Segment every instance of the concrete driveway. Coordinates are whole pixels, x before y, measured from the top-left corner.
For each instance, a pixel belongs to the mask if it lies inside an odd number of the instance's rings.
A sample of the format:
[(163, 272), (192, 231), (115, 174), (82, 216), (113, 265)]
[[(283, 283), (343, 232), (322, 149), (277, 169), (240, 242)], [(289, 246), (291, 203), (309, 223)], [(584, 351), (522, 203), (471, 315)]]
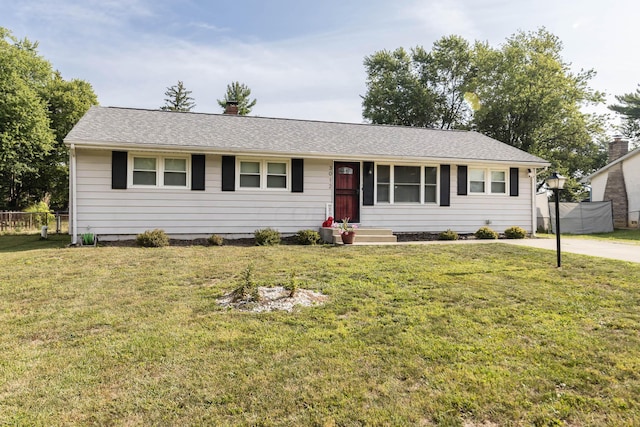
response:
[[(640, 245), (623, 243), (592, 239), (584, 239), (561, 236), (561, 252), (565, 252), (614, 259), (638, 263), (640, 263)], [(523, 239), (519, 240), (503, 239), (499, 240), (500, 243), (504, 243), (552, 250), (556, 252), (556, 242), (555, 238), (534, 238), (532, 239)]]

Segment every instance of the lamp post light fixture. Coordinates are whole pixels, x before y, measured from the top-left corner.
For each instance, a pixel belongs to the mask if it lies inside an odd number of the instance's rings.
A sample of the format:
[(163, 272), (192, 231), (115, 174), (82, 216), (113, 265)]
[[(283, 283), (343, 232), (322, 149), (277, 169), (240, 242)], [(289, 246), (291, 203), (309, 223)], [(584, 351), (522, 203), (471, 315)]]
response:
[(555, 172), (545, 180), (548, 188), (554, 191), (555, 195), (555, 232), (556, 236), (557, 256), (557, 267), (561, 269), (561, 256), (560, 233), (560, 225), (559, 202), (559, 191), (562, 190), (566, 181), (566, 177), (561, 176), (558, 172)]

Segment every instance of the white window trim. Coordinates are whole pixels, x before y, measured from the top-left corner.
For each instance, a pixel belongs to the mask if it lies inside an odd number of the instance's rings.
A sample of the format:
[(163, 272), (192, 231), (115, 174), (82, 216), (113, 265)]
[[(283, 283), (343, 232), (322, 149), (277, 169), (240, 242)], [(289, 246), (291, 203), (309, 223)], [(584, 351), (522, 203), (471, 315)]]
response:
[[(440, 187), (441, 183), (440, 174), (440, 165), (436, 164), (422, 164), (418, 165), (414, 164), (396, 163), (376, 163), (374, 166), (375, 175), (374, 176), (374, 195), (375, 205), (403, 205), (407, 206), (426, 205), (434, 206), (440, 204)], [(396, 166), (418, 167), (420, 171), (420, 183), (418, 184), (420, 188), (420, 202), (395, 202), (395, 174), (394, 167)], [(389, 202), (378, 202), (378, 179), (377, 170), (378, 166), (390, 166), (389, 191)], [(425, 167), (436, 167), (436, 202), (425, 202), (425, 188), (426, 184), (425, 175)]]
[[(259, 158), (243, 157), (241, 158), (236, 158), (236, 167), (235, 186), (237, 191), (254, 191), (285, 192), (290, 191), (291, 185), (291, 163), (290, 159), (272, 158)], [(260, 164), (260, 187), (241, 187), (240, 180), (241, 172), (240, 174), (241, 162), (256, 162)], [(285, 163), (286, 167), (286, 184), (285, 188), (267, 188), (267, 182), (268, 170), (267, 163)]]
[[(473, 196), (491, 195), (500, 196), (508, 196), (509, 194), (510, 183), (509, 180), (510, 178), (509, 169), (498, 168), (480, 167), (468, 167), (467, 188), (467, 194)], [(470, 174), (471, 170), (480, 170), (484, 171), (484, 184), (485, 192), (471, 192), (471, 183)], [(505, 192), (495, 192), (495, 193), (491, 191), (491, 182), (492, 184), (491, 176), (492, 172), (503, 172), (505, 175)]]
[[(158, 188), (169, 189), (190, 190), (191, 186), (191, 156), (179, 154), (165, 154), (139, 153), (129, 153), (127, 175), (128, 188)], [(156, 185), (133, 185), (134, 161), (134, 157), (145, 158), (154, 158), (156, 161)], [(182, 159), (186, 161), (186, 186), (168, 185), (164, 186), (165, 159)]]

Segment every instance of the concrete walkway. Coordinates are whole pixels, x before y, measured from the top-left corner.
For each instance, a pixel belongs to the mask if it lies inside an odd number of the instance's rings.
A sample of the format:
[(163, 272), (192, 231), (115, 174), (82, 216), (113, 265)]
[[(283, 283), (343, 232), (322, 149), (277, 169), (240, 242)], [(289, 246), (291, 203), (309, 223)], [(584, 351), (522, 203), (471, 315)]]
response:
[[(563, 252), (579, 254), (640, 263), (640, 245), (593, 239), (584, 239), (561, 236), (561, 251)], [(555, 238), (527, 239), (516, 240), (508, 239), (502, 239), (498, 241), (504, 243), (546, 249), (556, 251), (556, 242)]]
[[(588, 239), (576, 238), (561, 236), (561, 249), (562, 253), (572, 253), (591, 256), (613, 259), (637, 263), (640, 263), (640, 245), (629, 243), (624, 243), (593, 239)], [(371, 243), (365, 242), (359, 243), (356, 238), (355, 245), (392, 245), (415, 244), (485, 244), (500, 243), (531, 247), (556, 251), (556, 241), (554, 237), (550, 238), (505, 239), (495, 240), (476, 240), (476, 239), (452, 241), (406, 241), (394, 243)]]

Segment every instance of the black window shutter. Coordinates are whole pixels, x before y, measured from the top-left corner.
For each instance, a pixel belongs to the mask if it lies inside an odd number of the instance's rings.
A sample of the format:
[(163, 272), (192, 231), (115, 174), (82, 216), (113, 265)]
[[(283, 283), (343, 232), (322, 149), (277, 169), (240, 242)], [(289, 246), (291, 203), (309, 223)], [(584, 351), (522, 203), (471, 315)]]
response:
[(295, 193), (302, 193), (304, 190), (304, 159), (292, 159), (292, 180), (291, 191)]
[(374, 205), (374, 162), (363, 162), (363, 205), (368, 206)]
[(517, 168), (510, 168), (510, 196), (519, 196), (519, 169)]
[(235, 156), (222, 156), (222, 191), (235, 191)]
[(440, 206), (450, 206), (450, 165), (440, 165)]
[(112, 151), (112, 189), (127, 189), (127, 167), (128, 157), (127, 152), (119, 151)]
[(191, 190), (201, 191), (205, 191), (205, 155), (197, 154), (193, 154), (191, 157), (191, 165), (192, 169), (191, 184)]
[(457, 194), (460, 195), (467, 195), (467, 166), (458, 166), (457, 169)]

